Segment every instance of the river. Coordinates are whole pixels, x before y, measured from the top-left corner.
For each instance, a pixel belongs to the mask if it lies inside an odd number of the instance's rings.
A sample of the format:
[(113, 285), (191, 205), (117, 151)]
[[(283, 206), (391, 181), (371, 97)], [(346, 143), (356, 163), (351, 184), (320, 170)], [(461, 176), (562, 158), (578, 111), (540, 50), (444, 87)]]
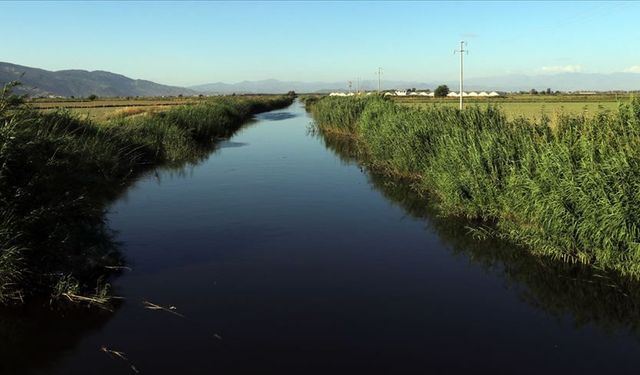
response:
[[(194, 374), (413, 374), (545, 373), (616, 374), (636, 373), (640, 367), (637, 299), (600, 275), (545, 263), (508, 244), (473, 239), (463, 223), (451, 222), (431, 212), (410, 192), (365, 170), (335, 145), (308, 131), (311, 120), (298, 101), (289, 108), (259, 115), (201, 162), (178, 169), (159, 169), (138, 180), (109, 210), (108, 219), (131, 269), (113, 280), (114, 294), (123, 298), (112, 313), (87, 311), (50, 313), (34, 310), (6, 317), (0, 353), (4, 374)], [(144, 301), (175, 310), (150, 310)], [(126, 359), (102, 349), (122, 352)]]

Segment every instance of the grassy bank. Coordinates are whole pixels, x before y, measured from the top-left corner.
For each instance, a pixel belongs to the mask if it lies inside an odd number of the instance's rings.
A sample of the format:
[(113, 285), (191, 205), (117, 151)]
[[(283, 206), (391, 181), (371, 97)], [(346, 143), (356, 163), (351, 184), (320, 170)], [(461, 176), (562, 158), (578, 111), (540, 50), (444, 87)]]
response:
[(531, 252), (574, 263), (581, 263), (635, 277), (640, 276), (640, 189), (640, 102), (636, 100), (621, 106), (616, 111), (602, 112), (594, 116), (560, 115), (552, 128), (547, 117), (536, 121), (523, 118), (510, 120), (498, 108), (471, 106), (462, 111), (444, 106), (435, 106), (419, 109), (401, 106), (380, 98), (361, 99), (325, 98), (312, 104), (310, 108), (319, 129), (329, 134), (344, 133), (357, 139), (369, 163), (378, 170), (414, 177), (416, 189), (428, 192), (436, 202), (440, 212), (482, 220), (488, 224), (476, 230), (477, 235), (503, 237), (526, 246)]
[(119, 269), (125, 263), (104, 221), (105, 208), (116, 197), (141, 173), (155, 166), (166, 164), (178, 165), (197, 160), (207, 154), (218, 139), (228, 137), (254, 114), (287, 106), (293, 101), (292, 97), (236, 98), (218, 98), (192, 105), (177, 106), (163, 112), (133, 117), (119, 117), (107, 122), (97, 123), (73, 115), (68, 111), (43, 112), (22, 104), (5, 89), (0, 98), (0, 218), (0, 303), (9, 303), (46, 295), (56, 298), (77, 299), (90, 294), (99, 300), (107, 294), (105, 277)]

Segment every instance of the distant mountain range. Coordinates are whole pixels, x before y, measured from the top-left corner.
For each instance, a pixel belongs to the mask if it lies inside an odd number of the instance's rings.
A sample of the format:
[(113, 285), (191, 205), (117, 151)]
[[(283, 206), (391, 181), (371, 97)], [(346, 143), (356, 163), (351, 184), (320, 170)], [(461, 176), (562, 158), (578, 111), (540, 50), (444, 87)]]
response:
[(132, 79), (121, 75), (103, 71), (70, 70), (50, 71), (2, 62), (0, 62), (0, 85), (17, 79), (23, 84), (17, 88), (16, 92), (29, 94), (31, 96), (65, 96), (86, 97), (92, 95), (107, 97), (124, 96), (162, 96), (193, 95), (197, 92), (185, 88), (162, 85), (149, 81)]
[[(631, 91), (640, 90), (640, 74), (636, 73), (591, 74), (586, 73), (562, 73), (558, 74), (530, 75), (510, 75), (476, 78), (469, 78), (465, 80), (465, 89), (470, 90), (501, 91), (527, 91), (533, 88), (540, 90), (550, 88), (554, 91), (609, 91), (618, 90)], [(194, 86), (189, 87), (196, 91), (211, 94), (246, 93), (285, 93), (290, 90), (302, 93), (349, 91), (348, 82), (316, 82), (282, 81), (270, 79), (258, 81), (245, 81), (233, 84), (220, 82)], [(427, 82), (411, 81), (396, 81), (382, 80), (380, 88), (384, 90), (395, 89), (434, 89), (441, 84), (445, 84), (455, 90), (458, 86), (458, 82), (448, 80)], [(364, 80), (359, 83), (360, 90), (376, 90), (378, 84), (376, 80)], [(358, 83), (353, 81), (351, 90), (357, 90)]]
[[(569, 91), (614, 91), (618, 90), (627, 91), (635, 91), (640, 90), (640, 73), (620, 73), (603, 74), (589, 73), (567, 73), (532, 75), (509, 75), (479, 78), (471, 78), (465, 81), (465, 86), (472, 90), (489, 89), (493, 89), (503, 91), (527, 91), (534, 88), (538, 90), (543, 90), (550, 87), (552, 90)], [(454, 83), (454, 87), (458, 83)]]
[[(66, 70), (58, 71), (50, 71), (7, 63), (0, 62), (0, 84), (19, 79), (23, 84), (18, 91), (34, 96), (68, 96), (84, 97), (94, 94), (100, 96), (168, 96), (205, 94), (258, 93), (285, 93), (292, 90), (301, 93), (324, 93), (349, 90), (348, 82), (317, 82), (281, 81), (273, 79), (254, 81), (245, 81), (233, 84), (220, 82), (199, 85), (186, 88), (163, 85), (149, 81), (132, 79), (125, 76), (104, 71)], [(508, 75), (478, 78), (469, 78), (465, 80), (465, 90), (504, 91), (527, 91), (533, 88), (540, 90), (550, 88), (554, 91), (605, 91), (618, 90), (631, 91), (640, 90), (640, 73), (623, 73), (601, 74), (579, 73), (560, 73), (558, 74), (524, 75)], [(385, 80), (381, 82), (381, 89), (434, 89), (441, 84), (446, 84), (452, 89), (456, 89), (459, 82), (447, 80), (426, 82)], [(352, 82), (352, 89), (377, 90), (377, 80), (365, 80), (358, 83)]]

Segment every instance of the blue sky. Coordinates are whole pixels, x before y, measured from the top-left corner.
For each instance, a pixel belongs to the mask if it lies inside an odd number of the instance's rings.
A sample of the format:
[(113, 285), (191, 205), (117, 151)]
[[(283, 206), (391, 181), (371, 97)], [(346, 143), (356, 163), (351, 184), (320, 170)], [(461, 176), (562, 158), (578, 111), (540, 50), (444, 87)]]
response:
[(0, 2), (5, 37), (0, 45), (0, 60), (52, 70), (75, 68), (91, 70), (106, 70), (167, 84), (188, 85), (220, 81), (232, 82), (273, 78), (283, 80), (320, 81), (340, 81), (357, 78), (373, 79), (377, 66), (384, 67), (384, 79), (422, 81), (453, 79), (457, 78), (458, 58), (452, 53), (460, 39), (468, 40), (467, 77), (481, 77), (508, 74), (548, 74), (565, 71), (604, 73), (628, 71), (640, 72), (640, 28), (636, 26), (640, 15), (640, 2), (334, 2), (109, 2)]

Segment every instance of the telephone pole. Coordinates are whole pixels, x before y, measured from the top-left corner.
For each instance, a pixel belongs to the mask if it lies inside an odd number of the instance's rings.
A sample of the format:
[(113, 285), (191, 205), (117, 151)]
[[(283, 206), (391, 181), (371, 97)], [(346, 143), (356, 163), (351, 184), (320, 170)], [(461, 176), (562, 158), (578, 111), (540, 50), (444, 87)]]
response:
[(382, 69), (380, 66), (377, 71), (378, 79), (378, 93), (382, 92), (381, 91), (381, 81)]
[(465, 53), (468, 53), (468, 50), (465, 50), (464, 47), (467, 43), (465, 41), (461, 41), (460, 44), (460, 48), (459, 50), (455, 50), (454, 53), (459, 53), (460, 55), (460, 80), (459, 91), (460, 89), (459, 96), (459, 109), (462, 110), (463, 108), (463, 63), (464, 59), (463, 58)]
[(352, 81), (350, 80), (348, 81), (349, 93), (353, 92), (352, 91)]

